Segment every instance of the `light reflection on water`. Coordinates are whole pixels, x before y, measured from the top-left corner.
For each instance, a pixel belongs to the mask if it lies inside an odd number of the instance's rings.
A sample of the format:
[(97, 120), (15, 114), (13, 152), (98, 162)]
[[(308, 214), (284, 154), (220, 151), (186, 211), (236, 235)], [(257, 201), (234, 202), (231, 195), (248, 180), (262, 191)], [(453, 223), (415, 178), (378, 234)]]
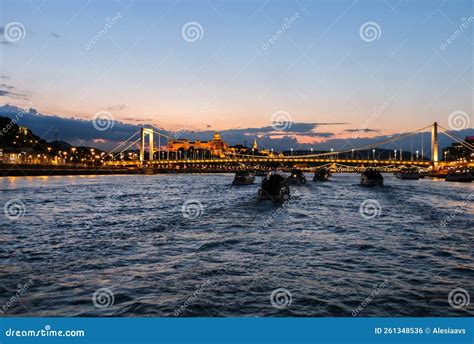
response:
[[(360, 312), (359, 316), (465, 316), (473, 313), (472, 306), (459, 310), (450, 307), (446, 298), (450, 290), (459, 286), (473, 294), (472, 242), (473, 214), (471, 203), (465, 201), (474, 191), (473, 184), (447, 183), (433, 180), (401, 181), (386, 174), (384, 188), (365, 188), (358, 185), (358, 174), (336, 174), (328, 184), (309, 181), (306, 187), (293, 187), (299, 194), (275, 217), (271, 217), (280, 206), (256, 200), (258, 185), (235, 187), (230, 185), (233, 176), (229, 174), (205, 175), (99, 176), (16, 177), (0, 179), (2, 205), (11, 198), (24, 201), (26, 212), (20, 220), (12, 221), (0, 215), (0, 290), (0, 306), (14, 295), (18, 285), (31, 279), (35, 282), (19, 300), (8, 308), (4, 315), (83, 316), (171, 316), (198, 288), (203, 290), (180, 315), (187, 316), (349, 316), (385, 280), (387, 286)], [(94, 292), (105, 286), (114, 292), (114, 305), (101, 309), (94, 307), (91, 299)], [(270, 304), (270, 292), (280, 287), (291, 291), (292, 303), (288, 308), (278, 309)], [(359, 215), (359, 205), (366, 199), (376, 199), (382, 208), (380, 216), (368, 220)], [(182, 204), (191, 199), (202, 203), (202, 215), (195, 219), (182, 217)], [(459, 210), (444, 230), (438, 226), (455, 209)], [(273, 219), (267, 228), (263, 224), (268, 218)]]

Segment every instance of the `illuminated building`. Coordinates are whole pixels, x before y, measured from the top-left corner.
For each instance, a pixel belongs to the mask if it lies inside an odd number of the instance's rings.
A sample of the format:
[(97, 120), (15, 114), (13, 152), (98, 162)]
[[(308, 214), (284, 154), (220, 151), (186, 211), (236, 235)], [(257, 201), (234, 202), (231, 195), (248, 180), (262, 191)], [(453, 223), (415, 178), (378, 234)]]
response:
[(170, 152), (182, 152), (191, 153), (197, 151), (205, 152), (209, 152), (210, 155), (218, 157), (224, 157), (225, 153), (229, 151), (229, 145), (222, 140), (219, 133), (215, 133), (212, 140), (206, 141), (190, 141), (186, 139), (177, 139), (169, 140), (167, 147)]
[[(447, 147), (443, 149), (443, 156), (442, 156), (444, 160), (453, 161), (457, 161), (468, 162), (474, 160), (473, 152), (464, 145), (460, 143), (456, 142)], [(474, 145), (474, 136), (466, 137), (464, 142), (470, 145)]]

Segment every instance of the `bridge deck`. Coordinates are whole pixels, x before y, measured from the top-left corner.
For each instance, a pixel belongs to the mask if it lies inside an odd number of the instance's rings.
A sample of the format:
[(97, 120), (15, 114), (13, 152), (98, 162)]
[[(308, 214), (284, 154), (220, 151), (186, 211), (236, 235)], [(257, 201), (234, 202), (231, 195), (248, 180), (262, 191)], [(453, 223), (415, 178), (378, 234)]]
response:
[[(422, 167), (428, 167), (432, 165), (432, 161), (411, 161), (389, 160), (348, 159), (311, 158), (303, 157), (278, 157), (274, 158), (264, 157), (253, 157), (251, 158), (234, 158), (212, 159), (192, 159), (187, 160), (183, 159), (159, 160), (147, 161), (143, 163), (156, 165), (169, 164), (211, 164), (248, 163), (278, 163), (282, 164), (289, 163), (325, 163), (348, 164), (381, 165), (395, 165), (399, 166), (404, 165), (414, 165)], [(138, 161), (114, 161), (107, 164), (112, 165), (136, 165), (141, 163)], [(445, 164), (440, 162), (439, 164)]]

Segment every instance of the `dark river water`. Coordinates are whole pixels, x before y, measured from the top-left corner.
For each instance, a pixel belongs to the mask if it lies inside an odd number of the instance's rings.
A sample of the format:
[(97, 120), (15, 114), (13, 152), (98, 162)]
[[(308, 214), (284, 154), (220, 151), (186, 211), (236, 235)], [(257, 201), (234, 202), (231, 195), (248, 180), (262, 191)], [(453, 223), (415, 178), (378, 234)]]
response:
[(291, 187), (292, 199), (283, 205), (257, 201), (259, 178), (254, 186), (231, 186), (233, 174), (169, 175), (21, 177), (0, 179), (0, 313), (4, 316), (319, 316), (474, 316), (473, 213), (474, 184), (452, 183), (427, 178), (419, 181), (402, 181), (386, 174), (384, 188), (365, 188), (358, 185), (359, 174), (337, 174), (327, 183), (313, 182), (309, 176), (307, 186)]

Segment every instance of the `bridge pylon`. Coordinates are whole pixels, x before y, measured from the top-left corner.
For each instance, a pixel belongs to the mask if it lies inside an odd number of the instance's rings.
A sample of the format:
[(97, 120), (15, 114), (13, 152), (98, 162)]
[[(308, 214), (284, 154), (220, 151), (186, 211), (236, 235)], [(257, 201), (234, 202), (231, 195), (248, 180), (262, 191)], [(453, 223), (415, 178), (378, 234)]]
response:
[(154, 147), (153, 136), (153, 129), (150, 128), (146, 128), (142, 127), (141, 130), (141, 134), (140, 155), (140, 162), (143, 162), (145, 159), (145, 142), (146, 136), (148, 136), (149, 142), (148, 149), (149, 155), (148, 160), (151, 161), (153, 160)]
[(438, 125), (435, 121), (432, 127), (431, 140), (431, 160), (433, 164), (433, 167), (436, 167), (438, 164)]

